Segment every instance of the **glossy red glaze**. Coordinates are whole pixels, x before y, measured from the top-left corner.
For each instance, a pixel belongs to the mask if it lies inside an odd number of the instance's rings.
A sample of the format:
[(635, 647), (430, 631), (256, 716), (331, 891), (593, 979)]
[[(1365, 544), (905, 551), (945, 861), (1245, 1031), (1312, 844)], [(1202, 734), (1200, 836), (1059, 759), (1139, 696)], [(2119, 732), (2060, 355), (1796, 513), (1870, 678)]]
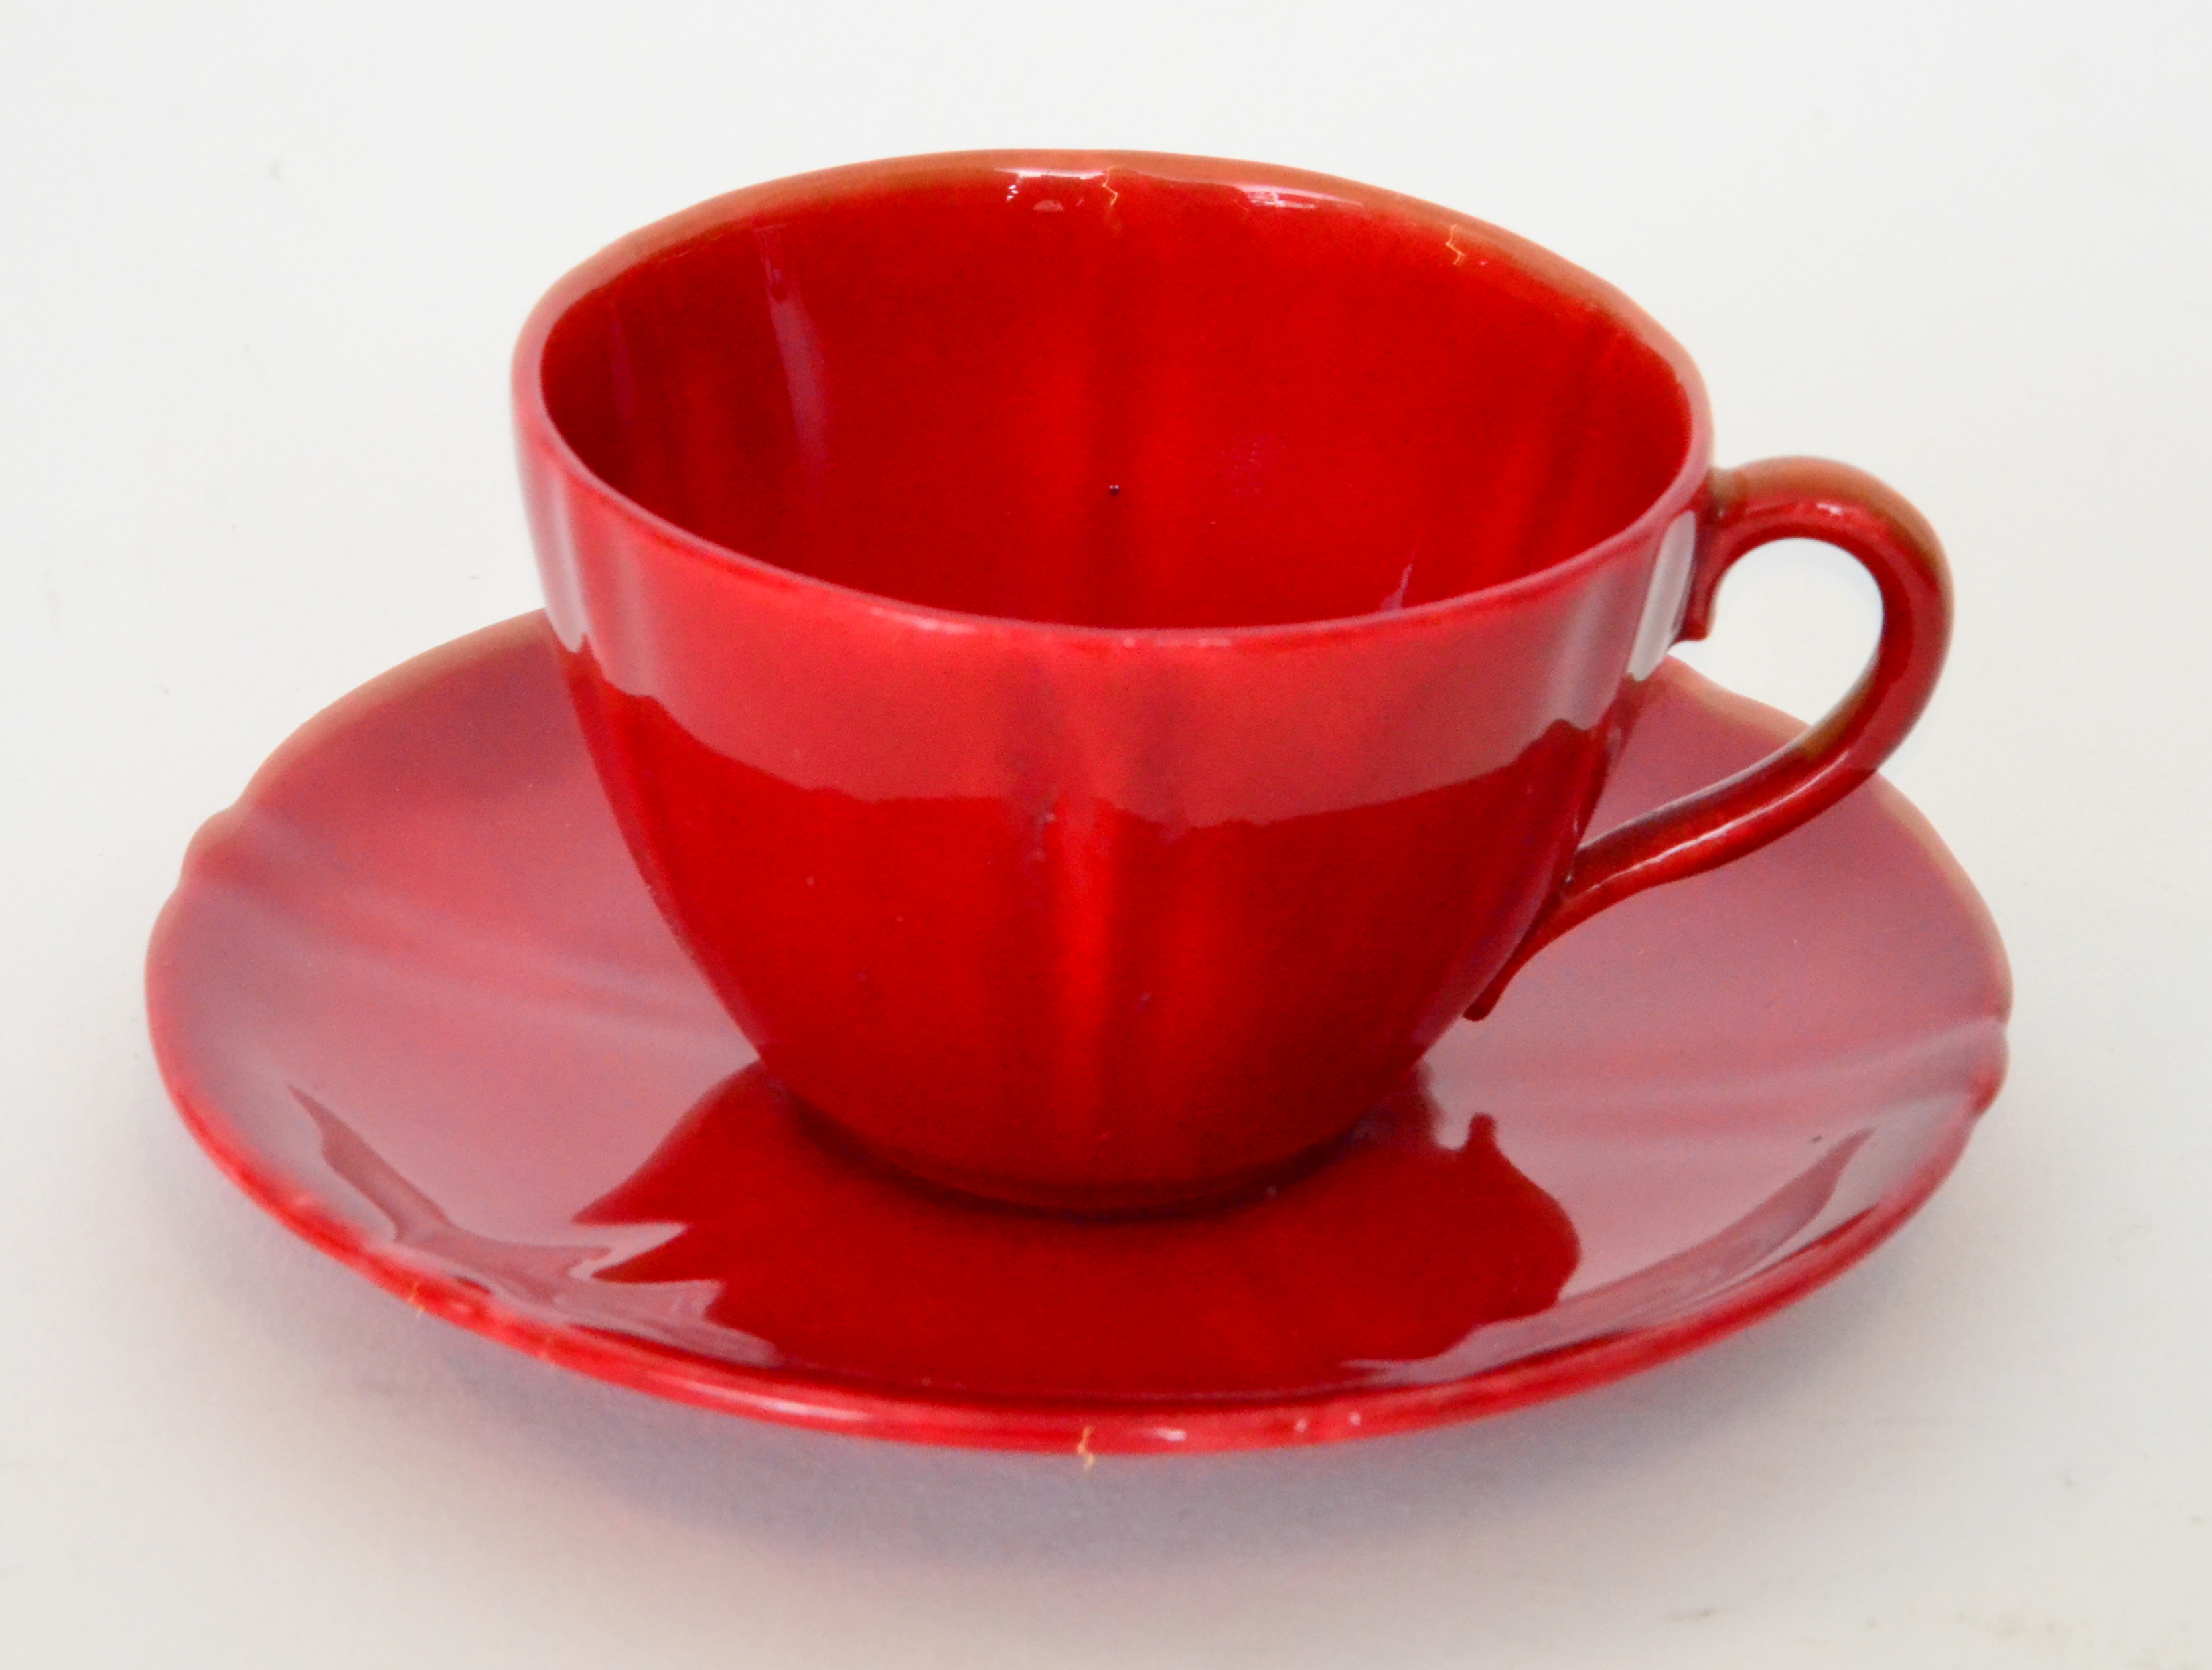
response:
[[(555, 1363), (705, 1406), (845, 1432), (1069, 1451), (1171, 1450), (1341, 1439), (1482, 1414), (1587, 1387), (1662, 1360), (1736, 1327), (1832, 1277), (1897, 1226), (1942, 1178), (2002, 1077), (2008, 985), (1997, 939), (1970, 887), (1909, 806), (1878, 782), (1743, 863), (1631, 902), (1536, 958), (1483, 1024), (1458, 1023), (1327, 1163), (1245, 1204), (1171, 1218), (1106, 1223), (970, 1203), (908, 1183), (830, 1138), (780, 1093), (647, 898), (600, 795), (543, 621), (533, 616), (481, 633), (387, 676), (305, 728), (196, 841), (149, 954), (150, 1013), (162, 1072), (194, 1133), (234, 1180), (293, 1229), (412, 1303)], [(1668, 664), (1595, 817), (1601, 828), (1753, 762), (1792, 726)]]
[[(617, 245), (557, 286), (525, 330), (515, 378), (525, 482), (552, 616), (601, 775), (652, 893), (775, 1074), (876, 1151), (921, 1175), (984, 1193), (1086, 1210), (1143, 1207), (1237, 1190), (1343, 1136), (1533, 941), (1633, 890), (1723, 860), (1810, 814), (1872, 767), (1926, 696), (1944, 638), (1939, 555), (1866, 515), (1831, 518), (1894, 604), (1872, 686), (1798, 755), (1598, 854), (1576, 847), (1686, 599), (1757, 537), (1826, 526), (1779, 476), (1707, 477), (1708, 419), (1695, 371), (1677, 346), (1622, 297), (1553, 256), (1449, 211), (1340, 180), (1237, 162), (1050, 153), (920, 158), (779, 182), (707, 203)], [(1818, 503), (1856, 506), (1829, 475)]]

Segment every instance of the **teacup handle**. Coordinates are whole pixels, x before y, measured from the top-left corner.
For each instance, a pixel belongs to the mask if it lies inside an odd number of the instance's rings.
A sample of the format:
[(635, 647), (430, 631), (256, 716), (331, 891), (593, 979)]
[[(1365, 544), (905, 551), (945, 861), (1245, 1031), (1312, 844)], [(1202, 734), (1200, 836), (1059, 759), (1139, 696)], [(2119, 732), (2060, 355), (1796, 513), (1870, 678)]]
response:
[(1940, 544), (1926, 519), (1893, 489), (1862, 471), (1823, 458), (1782, 458), (1711, 472), (1698, 502), (1698, 546), (1677, 641), (1706, 636), (1718, 583), (1738, 560), (1771, 540), (1803, 537), (1834, 545), (1856, 559), (1875, 579), (1883, 606), (1880, 636), (1870, 663), (1827, 717), (1759, 762), (1711, 787), (1661, 806), (1583, 846), (1573, 859), (1560, 893), (1468, 1014), (1476, 1019), (1487, 1013), (1510, 978), (1542, 947), (1594, 914), (1645, 889), (1705, 871), (1758, 849), (1834, 805), (1871, 776), (1911, 730), (1931, 695), (1945, 655), (1951, 626), (1951, 583)]

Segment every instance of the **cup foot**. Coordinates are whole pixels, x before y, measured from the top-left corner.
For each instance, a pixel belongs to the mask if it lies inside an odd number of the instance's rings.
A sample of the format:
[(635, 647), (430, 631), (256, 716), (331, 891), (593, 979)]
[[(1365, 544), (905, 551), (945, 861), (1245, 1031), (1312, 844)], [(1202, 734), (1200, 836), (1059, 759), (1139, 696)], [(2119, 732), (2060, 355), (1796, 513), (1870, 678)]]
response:
[(1266, 1198), (1322, 1168), (1354, 1141), (1362, 1128), (1406, 1096), (1420, 1094), (1410, 1076), (1407, 1084), (1342, 1130), (1289, 1157), (1252, 1169), (1194, 1180), (1117, 1181), (1068, 1185), (945, 1167), (934, 1160), (865, 1139), (772, 1077), (775, 1093), (814, 1139), (846, 1158), (910, 1189), (948, 1199), (963, 1205), (1067, 1218), (1141, 1220), (1204, 1214)]

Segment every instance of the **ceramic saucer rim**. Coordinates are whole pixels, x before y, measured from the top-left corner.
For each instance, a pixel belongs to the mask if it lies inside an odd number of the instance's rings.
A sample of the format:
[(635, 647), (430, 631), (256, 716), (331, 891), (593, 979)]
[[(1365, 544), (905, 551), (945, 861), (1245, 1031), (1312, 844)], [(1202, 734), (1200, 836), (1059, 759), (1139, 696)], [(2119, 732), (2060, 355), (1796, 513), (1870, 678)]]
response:
[[(1215, 1398), (1124, 1395), (1091, 1399), (938, 1390), (842, 1375), (824, 1368), (751, 1365), (637, 1340), (583, 1324), (542, 1321), (452, 1274), (410, 1267), (399, 1248), (371, 1236), (329, 1208), (317, 1191), (288, 1182), (191, 1080), (175, 972), (166, 956), (195, 875), (260, 790), (362, 714), (477, 660), (537, 616), (526, 615), (453, 640), (387, 670), (309, 719), (267, 757), (234, 805), (208, 820), (190, 843), (179, 884), (160, 913), (148, 953), (147, 988), (155, 1059), (167, 1090), (195, 1139), (234, 1185), (295, 1234), (415, 1308), (556, 1367), (700, 1407), (818, 1430), (944, 1445), (1091, 1454), (1271, 1448), (1405, 1431), (1499, 1413), (1598, 1387), (1672, 1360), (1741, 1331), (1845, 1272), (1911, 1219), (1949, 1175), (2002, 1082), (2002, 1060), (1915, 1166), (1869, 1207), (1681, 1315), (1433, 1382)], [(1979, 909), (1990, 950), (2002, 960), (2001, 943), (1965, 872), (1901, 793), (1887, 789), (1885, 812), (1907, 823), (1965, 905)]]
[(1686, 1356), (1746, 1328), (1846, 1272), (1911, 1219), (1948, 1176), (1974, 1131), (1980, 1108), (1955, 1120), (1948, 1139), (1881, 1201), (1740, 1284), (1722, 1301), (1685, 1315), (1429, 1384), (1211, 1400), (1068, 1400), (899, 1389), (818, 1369), (761, 1368), (629, 1340), (596, 1327), (546, 1323), (434, 1269), (414, 1273), (385, 1256), (310, 1192), (286, 1190), (250, 1163), (247, 1145), (232, 1142), (161, 1051), (163, 1081), (192, 1136), (233, 1184), (295, 1235), (415, 1309), (556, 1367), (697, 1407), (816, 1430), (943, 1446), (1093, 1454), (1269, 1448), (1399, 1433), (1502, 1413), (1599, 1388)]

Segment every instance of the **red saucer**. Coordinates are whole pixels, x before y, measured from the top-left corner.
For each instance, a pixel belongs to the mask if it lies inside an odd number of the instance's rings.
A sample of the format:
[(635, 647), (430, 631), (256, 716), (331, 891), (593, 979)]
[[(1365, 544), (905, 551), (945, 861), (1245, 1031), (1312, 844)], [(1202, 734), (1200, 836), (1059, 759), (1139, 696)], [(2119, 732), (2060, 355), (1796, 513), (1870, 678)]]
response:
[[(2008, 981), (1994, 927), (1957, 865), (1903, 798), (1879, 781), (1760, 854), (1624, 904), (1544, 951), (1485, 1023), (1457, 1025), (1403, 1089), (1324, 1164), (1264, 1198), (1201, 1216), (1101, 1223), (995, 1209), (928, 1193), (874, 1169), (787, 1103), (661, 925), (604, 809), (539, 616), (533, 614), (450, 644), (380, 679), (307, 725), (194, 843), (150, 952), (152, 1030), (167, 1083), (198, 1138), (246, 1192), (307, 1239), (419, 1306), (561, 1365), (708, 1406), (833, 1430), (944, 1442), (1097, 1452), (1260, 1446), (1398, 1430), (1504, 1410), (1644, 1369), (1741, 1327), (1832, 1278), (1893, 1230), (1942, 1180), (2002, 1077)], [(1798, 727), (1670, 664), (1599, 815), (1603, 824), (1724, 774)]]

